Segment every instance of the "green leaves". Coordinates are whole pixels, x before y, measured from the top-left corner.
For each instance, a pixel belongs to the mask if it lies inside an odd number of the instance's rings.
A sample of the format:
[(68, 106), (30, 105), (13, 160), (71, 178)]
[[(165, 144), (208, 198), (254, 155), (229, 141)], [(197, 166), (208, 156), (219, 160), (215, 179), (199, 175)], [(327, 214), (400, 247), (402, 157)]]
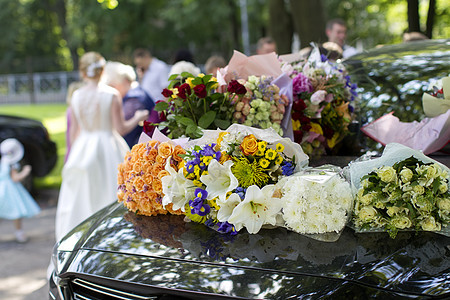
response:
[(167, 110), (169, 108), (169, 104), (167, 102), (163, 101), (156, 103), (155, 108), (154, 106), (154, 110), (158, 111), (159, 112)]
[(203, 128), (208, 128), (213, 122), (216, 116), (216, 112), (214, 111), (208, 111), (207, 113), (202, 116), (199, 120), (198, 125)]

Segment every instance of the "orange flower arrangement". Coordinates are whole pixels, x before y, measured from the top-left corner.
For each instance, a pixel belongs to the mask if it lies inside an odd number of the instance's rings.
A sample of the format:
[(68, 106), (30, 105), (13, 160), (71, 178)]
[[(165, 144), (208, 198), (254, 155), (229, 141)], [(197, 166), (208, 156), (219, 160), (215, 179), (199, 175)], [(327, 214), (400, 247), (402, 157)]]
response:
[(144, 143), (136, 144), (125, 157), (124, 162), (119, 165), (118, 170), (118, 201), (123, 203), (130, 211), (149, 216), (168, 213), (178, 215), (185, 214), (180, 210), (172, 210), (172, 203), (163, 208), (161, 199), (163, 198), (161, 178), (170, 174), (165, 168), (167, 161), (177, 171), (183, 164), (183, 159), (179, 156), (186, 153), (182, 147), (168, 142), (161, 142), (154, 140)]

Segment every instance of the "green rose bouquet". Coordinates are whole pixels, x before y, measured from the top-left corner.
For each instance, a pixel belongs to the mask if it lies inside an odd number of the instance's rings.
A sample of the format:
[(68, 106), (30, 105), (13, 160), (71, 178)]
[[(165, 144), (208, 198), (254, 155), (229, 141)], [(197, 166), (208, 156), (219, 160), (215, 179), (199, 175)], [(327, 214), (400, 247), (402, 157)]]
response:
[(436, 162), (431, 161), (425, 162), (412, 155), (409, 157), (400, 159), (392, 165), (384, 164), (375, 168), (369, 173), (361, 177), (356, 195), (353, 217), (354, 224), (358, 231), (381, 229), (387, 231), (391, 237), (395, 238), (399, 230), (419, 230), (440, 232), (446, 234), (448, 233), (448, 226), (450, 219), (450, 197), (448, 168)]

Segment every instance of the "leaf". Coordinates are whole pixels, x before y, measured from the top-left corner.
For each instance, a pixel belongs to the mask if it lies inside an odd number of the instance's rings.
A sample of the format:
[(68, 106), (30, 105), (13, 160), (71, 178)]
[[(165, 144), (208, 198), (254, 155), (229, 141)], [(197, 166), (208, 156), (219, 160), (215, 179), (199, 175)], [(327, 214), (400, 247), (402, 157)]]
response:
[(225, 129), (229, 127), (231, 124), (231, 122), (229, 120), (215, 119), (214, 122), (215, 125), (221, 129)]
[(198, 122), (198, 125), (201, 127), (206, 129), (207, 128), (211, 125), (214, 120), (216, 116), (216, 112), (214, 111), (209, 111), (201, 117)]
[(191, 125), (193, 124), (189, 125), (186, 128), (186, 134), (190, 135), (196, 132), (197, 128), (197, 126), (195, 125)]
[(189, 118), (185, 117), (175, 117), (175, 120), (179, 123), (187, 127), (190, 126), (197, 126), (193, 120)]
[(159, 111), (159, 112), (167, 110), (169, 108), (169, 104), (166, 102), (162, 101), (157, 103), (156, 104), (154, 108), (154, 110)]

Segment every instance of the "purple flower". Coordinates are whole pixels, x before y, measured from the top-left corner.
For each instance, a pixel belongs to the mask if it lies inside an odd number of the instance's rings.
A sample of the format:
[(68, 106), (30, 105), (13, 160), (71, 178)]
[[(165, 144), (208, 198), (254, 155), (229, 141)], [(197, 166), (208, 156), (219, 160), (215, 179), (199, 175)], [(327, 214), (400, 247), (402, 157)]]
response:
[(217, 223), (219, 227), (218, 226), (218, 231), (224, 233), (228, 233), (232, 235), (236, 235), (237, 233), (233, 225), (227, 222), (221, 222)]
[(299, 73), (293, 80), (293, 90), (294, 94), (299, 94), (303, 92), (307, 92), (309, 93), (313, 91), (313, 88), (311, 83), (309, 79), (303, 73)]
[(194, 193), (197, 199), (198, 198), (199, 198), (203, 200), (204, 198), (205, 200), (208, 194), (207, 191), (201, 188), (196, 188)]

